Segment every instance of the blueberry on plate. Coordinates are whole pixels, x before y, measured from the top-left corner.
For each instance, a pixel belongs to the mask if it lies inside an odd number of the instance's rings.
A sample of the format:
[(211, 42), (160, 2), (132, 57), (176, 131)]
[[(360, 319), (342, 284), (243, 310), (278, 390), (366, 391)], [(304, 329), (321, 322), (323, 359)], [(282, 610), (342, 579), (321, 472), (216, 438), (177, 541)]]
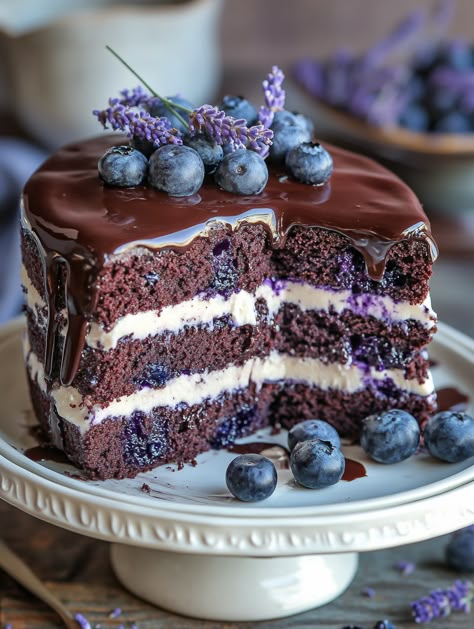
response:
[(179, 197), (190, 196), (196, 193), (202, 185), (205, 173), (203, 161), (195, 150), (187, 146), (170, 144), (159, 147), (151, 156), (149, 162), (149, 173), (148, 178), (150, 185), (173, 196)]
[(424, 429), (424, 443), (427, 449), (432, 456), (447, 462), (454, 463), (463, 461), (474, 456), (474, 418), (464, 412), (443, 411), (432, 416), (426, 423)]
[(98, 163), (98, 170), (101, 177), (106, 183), (112, 186), (123, 187), (133, 187), (141, 184), (145, 178), (148, 166), (148, 162), (145, 156), (139, 151), (132, 147), (127, 145), (110, 147), (100, 159)]
[(224, 156), (223, 147), (207, 137), (203, 134), (198, 134), (191, 137), (187, 136), (184, 140), (185, 145), (192, 148), (198, 152), (204, 164), (206, 174), (214, 173), (218, 165)]
[(292, 176), (299, 181), (307, 184), (320, 185), (326, 182), (331, 176), (333, 169), (333, 161), (331, 156), (325, 148), (320, 143), (305, 142), (290, 149), (286, 155), (285, 162), (287, 168)]
[(271, 460), (259, 454), (246, 454), (238, 456), (232, 460), (227, 469), (226, 474), (226, 483), (229, 490), (233, 496), (242, 501), (247, 502), (254, 502), (263, 500), (269, 497), (275, 490), (277, 483), (277, 474), (275, 466)]
[(268, 169), (265, 162), (261, 156), (254, 152), (244, 149), (240, 149), (230, 153), (228, 153), (219, 164), (214, 176), (217, 185), (229, 192), (242, 195), (250, 195), (259, 194), (264, 188), (268, 180)]
[[(168, 118), (172, 127), (178, 129), (181, 133), (185, 134), (188, 130), (174, 113), (171, 112), (160, 99), (156, 99), (151, 104), (149, 108), (149, 112), (152, 116)], [(189, 101), (177, 95), (167, 97), (167, 100), (186, 108), (192, 110), (194, 107)], [(181, 108), (176, 108), (176, 111), (187, 123), (189, 119), (189, 114)]]
[(390, 464), (402, 461), (410, 457), (417, 450), (420, 439), (420, 431), (418, 423), (414, 417), (406, 411), (398, 409), (394, 409), (377, 414), (370, 415), (363, 420), (360, 438), (360, 443), (365, 452), (373, 459), (379, 463)]
[(376, 622), (373, 628), (374, 629), (396, 629), (394, 624), (390, 622), (391, 621), (384, 619), (386, 620), (380, 620)]
[(445, 555), (446, 563), (452, 568), (459, 572), (474, 573), (474, 525), (455, 532), (448, 543), (445, 550)]
[(317, 438), (325, 441), (329, 441), (335, 447), (340, 448), (341, 444), (339, 436), (336, 430), (329, 424), (323, 420), (317, 419), (308, 419), (293, 426), (288, 433), (288, 446), (291, 452), (297, 443)]
[(334, 447), (332, 443), (317, 438), (297, 443), (294, 447), (290, 456), (290, 467), (296, 481), (301, 485), (307, 488), (314, 489), (319, 489), (336, 484), (342, 478), (345, 468), (345, 461), (344, 457), (339, 449)]
[(247, 123), (247, 126), (252, 126), (257, 120), (258, 114), (256, 109), (248, 100), (243, 97), (234, 95), (225, 95), (218, 109), (225, 111), (227, 115), (234, 117), (236, 119), (245, 119)]
[(269, 159), (273, 162), (284, 162), (287, 152), (302, 143), (311, 141), (312, 132), (305, 121), (296, 114), (285, 110), (280, 112), (276, 112), (271, 128), (274, 134), (269, 152)]

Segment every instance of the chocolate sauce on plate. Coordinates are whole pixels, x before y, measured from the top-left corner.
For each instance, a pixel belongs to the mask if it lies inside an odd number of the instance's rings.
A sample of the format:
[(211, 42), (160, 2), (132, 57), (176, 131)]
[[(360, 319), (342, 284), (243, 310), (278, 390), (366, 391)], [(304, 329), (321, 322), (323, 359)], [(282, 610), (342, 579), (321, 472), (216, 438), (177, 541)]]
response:
[(436, 391), (438, 411), (465, 411), (470, 403), (469, 397), (454, 387), (444, 387)]
[[(251, 441), (251, 442), (240, 444), (234, 444), (226, 448), (230, 452), (241, 454), (263, 454), (272, 460), (279, 469), (289, 469), (289, 448), (276, 443), (261, 441)], [(367, 476), (366, 468), (362, 463), (345, 457), (345, 470), (341, 480), (348, 481), (352, 481)]]
[(78, 367), (88, 324), (96, 308), (97, 296), (95, 281), (104, 263), (112, 256), (139, 245), (154, 249), (167, 248), (182, 250), (218, 221), (236, 229), (243, 222), (260, 223), (268, 229), (275, 248), (283, 246), (288, 233), (294, 225), (323, 227), (344, 234), (365, 259), (368, 272), (374, 280), (382, 279), (387, 255), (393, 244), (406, 239), (416, 239), (426, 241), (433, 260), (437, 253), (428, 222), (421, 206), (412, 191), (394, 175), (370, 160), (335, 147), (329, 147), (334, 161), (334, 171), (330, 181), (321, 186), (310, 186), (293, 181), (281, 172), (271, 171), (268, 184), (260, 195), (246, 196), (235, 195), (221, 190), (212, 182), (206, 182), (193, 197), (173, 198), (148, 186), (117, 188), (105, 186), (98, 178), (97, 161), (110, 145), (124, 143), (124, 137), (101, 136), (95, 139), (69, 145), (51, 156), (30, 179), (24, 190), (22, 225), (36, 241), (43, 261), (48, 317), (45, 369), (47, 377), (51, 377), (56, 329), (60, 319), (57, 312), (59, 279), (65, 273), (67, 304), (67, 328), (61, 364), (61, 383), (71, 384)]
[(36, 462), (43, 461), (50, 461), (58, 463), (70, 464), (70, 462), (63, 451), (58, 449), (53, 446), (38, 445), (30, 448), (24, 451), (24, 455), (31, 460)]

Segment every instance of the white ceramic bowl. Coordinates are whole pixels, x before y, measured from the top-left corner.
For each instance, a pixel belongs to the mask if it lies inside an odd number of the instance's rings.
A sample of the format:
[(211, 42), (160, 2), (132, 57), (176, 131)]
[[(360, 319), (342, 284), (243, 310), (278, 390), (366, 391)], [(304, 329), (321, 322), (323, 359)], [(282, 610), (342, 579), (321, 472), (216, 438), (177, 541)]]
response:
[(77, 2), (48, 0), (17, 0), (15, 12), (11, 10), (11, 0), (0, 0), (0, 48), (9, 62), (3, 81), (8, 87), (9, 105), (27, 131), (36, 139), (49, 148), (56, 148), (64, 143), (101, 132), (99, 124), (91, 112), (106, 106), (108, 97), (117, 95), (122, 88), (136, 86), (139, 81), (104, 48), (109, 44), (162, 95), (180, 94), (198, 105), (208, 101), (214, 96), (220, 77), (220, 59), (218, 43), (218, 23), (222, 0), (188, 0), (162, 3), (83, 0)]

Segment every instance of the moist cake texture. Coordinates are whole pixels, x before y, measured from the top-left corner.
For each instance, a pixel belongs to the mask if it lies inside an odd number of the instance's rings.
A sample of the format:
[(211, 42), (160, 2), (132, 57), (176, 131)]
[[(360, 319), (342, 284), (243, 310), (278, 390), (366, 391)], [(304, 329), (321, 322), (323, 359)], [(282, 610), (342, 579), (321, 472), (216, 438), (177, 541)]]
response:
[(345, 437), (357, 437), (361, 419), (370, 413), (396, 407), (408, 410), (422, 423), (435, 408), (435, 396), (425, 350), (437, 326), (429, 297), (429, 280), (436, 251), (426, 216), (413, 193), (393, 174), (366, 158), (330, 146), (335, 172), (325, 185), (314, 187), (292, 181), (282, 170), (271, 169), (268, 185), (260, 195), (238, 197), (206, 182), (195, 196), (174, 198), (149, 187), (108, 188), (97, 177), (97, 161), (107, 148), (124, 140), (106, 136), (66, 146), (46, 161), (25, 186), (22, 219), (23, 276), (27, 323), (25, 357), (32, 401), (40, 422), (52, 442), (92, 477), (127, 477), (165, 462), (185, 463), (206, 449), (222, 447), (268, 424), (286, 427), (311, 416), (326, 419)]

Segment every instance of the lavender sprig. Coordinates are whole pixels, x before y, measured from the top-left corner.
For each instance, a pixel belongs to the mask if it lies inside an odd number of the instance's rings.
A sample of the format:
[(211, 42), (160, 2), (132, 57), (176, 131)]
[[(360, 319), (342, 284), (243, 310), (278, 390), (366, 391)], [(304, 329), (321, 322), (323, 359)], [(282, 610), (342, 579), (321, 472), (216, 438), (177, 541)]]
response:
[(250, 148), (264, 157), (268, 154), (269, 147), (272, 142), (273, 132), (265, 127), (261, 124), (247, 128), (245, 119), (236, 119), (213, 106), (206, 104), (194, 110), (189, 114), (189, 126), (190, 134), (193, 135), (200, 133), (204, 133), (218, 144), (229, 144), (233, 150), (245, 148)]
[(103, 110), (94, 110), (93, 113), (106, 130), (109, 124), (113, 130), (121, 130), (126, 132), (128, 136), (151, 142), (156, 147), (167, 144), (182, 144), (181, 133), (176, 129), (172, 127), (170, 121), (164, 117), (160, 118), (152, 116), (149, 112), (143, 111), (134, 111), (127, 106), (122, 104), (118, 98), (109, 99), (109, 107)]
[(469, 581), (465, 581), (457, 580), (450, 588), (433, 590), (429, 595), (411, 603), (412, 616), (416, 623), (427, 623), (434, 619), (448, 616), (455, 611), (461, 611), (469, 614), (474, 596), (474, 591), (473, 584)]
[(137, 86), (131, 90), (127, 89), (120, 90), (120, 95), (121, 97), (118, 101), (119, 103), (128, 107), (137, 107), (149, 105), (150, 102), (155, 100), (155, 97), (145, 92), (141, 86)]
[(259, 119), (263, 126), (269, 128), (273, 122), (274, 112), (284, 108), (286, 93), (282, 86), (285, 77), (282, 71), (277, 66), (273, 66), (272, 71), (268, 74), (266, 79), (262, 82), (264, 93), (265, 105), (260, 107), (259, 112)]
[(187, 124), (184, 118), (182, 117), (177, 109), (180, 109), (189, 112), (188, 108), (173, 102), (157, 93), (114, 49), (107, 45), (106, 44), (106, 49), (118, 59), (151, 93), (155, 98), (159, 98), (168, 110), (178, 118), (183, 125), (187, 128)]

